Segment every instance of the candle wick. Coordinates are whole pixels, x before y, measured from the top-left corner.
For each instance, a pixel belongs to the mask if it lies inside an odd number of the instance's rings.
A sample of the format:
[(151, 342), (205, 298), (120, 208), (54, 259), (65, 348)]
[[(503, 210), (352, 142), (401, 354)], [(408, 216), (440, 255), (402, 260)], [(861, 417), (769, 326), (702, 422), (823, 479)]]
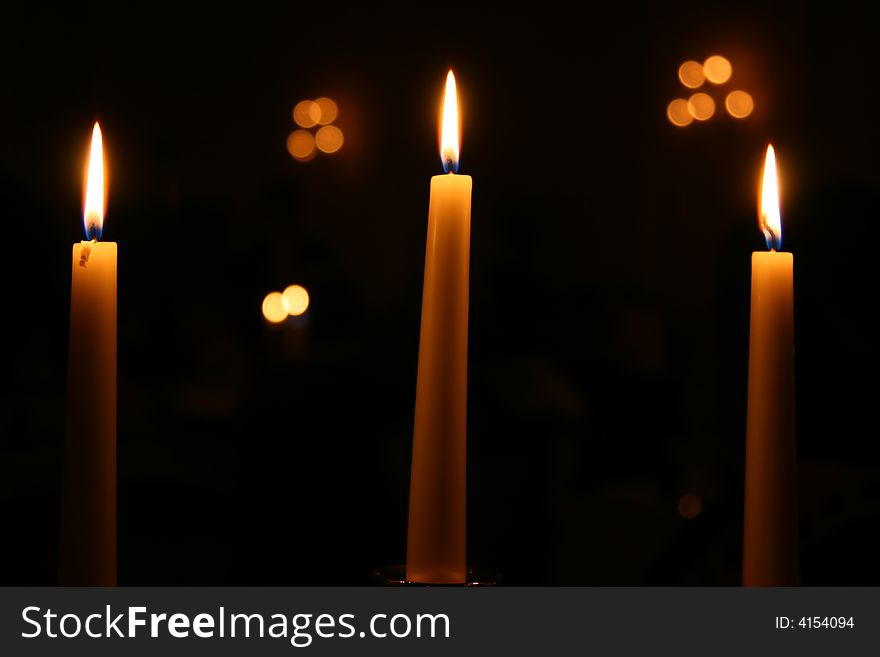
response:
[(761, 222), (761, 228), (763, 232), (768, 249), (772, 252), (777, 250), (777, 247), (780, 247), (782, 239), (781, 230), (778, 232), (766, 221), (766, 217), (762, 215)]

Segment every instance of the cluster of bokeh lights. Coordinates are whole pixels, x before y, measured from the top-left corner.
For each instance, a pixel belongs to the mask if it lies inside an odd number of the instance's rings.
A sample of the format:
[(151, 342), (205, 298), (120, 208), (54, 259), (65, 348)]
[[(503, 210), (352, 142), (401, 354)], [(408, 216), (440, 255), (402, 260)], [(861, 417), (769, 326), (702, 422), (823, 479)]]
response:
[(266, 295), (262, 303), (262, 312), (265, 319), (272, 324), (279, 324), (283, 322), (290, 316), (296, 317), (304, 314), (309, 306), (309, 294), (303, 286), (294, 284), (287, 287), (283, 292), (273, 291)]
[[(678, 70), (678, 78), (682, 85), (690, 90), (698, 90), (707, 82), (711, 85), (720, 86), (730, 81), (733, 71), (732, 62), (720, 55), (709, 56), (702, 64), (691, 60), (682, 63)], [(704, 91), (696, 91), (688, 98), (678, 98), (670, 102), (666, 111), (667, 117), (672, 124), (679, 127), (690, 125), (693, 121), (704, 122), (716, 115), (716, 102), (712, 95)], [(735, 119), (746, 119), (754, 110), (754, 101), (751, 95), (743, 90), (732, 90), (724, 97), (724, 106), (728, 114)]]
[(328, 97), (323, 97), (313, 100), (303, 100), (296, 104), (292, 113), (294, 122), (300, 127), (290, 134), (287, 139), (287, 150), (294, 159), (300, 162), (307, 162), (312, 160), (319, 152), (327, 154), (335, 153), (341, 149), (344, 139), (342, 131), (332, 123), (337, 119), (339, 111), (337, 103)]

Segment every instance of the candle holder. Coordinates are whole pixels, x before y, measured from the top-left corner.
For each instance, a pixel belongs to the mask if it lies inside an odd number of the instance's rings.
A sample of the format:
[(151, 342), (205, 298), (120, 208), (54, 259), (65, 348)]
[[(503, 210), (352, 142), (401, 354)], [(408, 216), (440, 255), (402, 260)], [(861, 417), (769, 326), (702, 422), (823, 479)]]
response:
[(371, 577), (379, 586), (398, 587), (494, 587), (500, 585), (501, 575), (487, 569), (471, 566), (467, 566), (467, 579), (465, 583), (459, 584), (440, 584), (412, 582), (406, 580), (406, 564), (395, 564), (374, 569)]

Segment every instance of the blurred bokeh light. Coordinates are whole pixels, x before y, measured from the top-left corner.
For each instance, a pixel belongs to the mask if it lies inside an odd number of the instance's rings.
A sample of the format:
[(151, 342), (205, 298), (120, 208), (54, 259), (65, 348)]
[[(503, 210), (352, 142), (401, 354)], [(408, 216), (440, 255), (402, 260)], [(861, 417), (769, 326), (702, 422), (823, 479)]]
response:
[(679, 67), (678, 74), (679, 79), (684, 86), (693, 89), (700, 87), (704, 82), (706, 78), (703, 67), (699, 62), (690, 60), (685, 62)]
[(725, 100), (725, 106), (729, 114), (733, 117), (739, 119), (748, 117), (752, 112), (754, 108), (754, 101), (751, 95), (744, 91), (740, 90), (736, 90), (729, 93)]
[(679, 98), (671, 101), (667, 107), (667, 116), (670, 122), (674, 125), (681, 127), (687, 126), (693, 121), (693, 117), (689, 110), (687, 100)]
[(317, 103), (311, 100), (303, 100), (296, 104), (293, 110), (293, 118), (296, 124), (303, 128), (310, 128), (316, 125), (321, 118), (321, 108)]
[(715, 102), (712, 97), (705, 93), (700, 92), (693, 94), (687, 102), (687, 108), (690, 114), (696, 119), (700, 121), (705, 121), (711, 118), (715, 112)]
[(699, 495), (692, 493), (687, 493), (682, 495), (678, 503), (678, 511), (681, 517), (688, 519), (694, 519), (699, 516), (702, 510), (702, 500)]
[(314, 104), (318, 109), (318, 116), (317, 123), (321, 125), (327, 125), (334, 122), (338, 116), (338, 107), (336, 102), (327, 97), (322, 97), (315, 100)]
[(703, 65), (703, 70), (707, 79), (714, 84), (722, 84), (728, 81), (732, 74), (732, 66), (729, 60), (722, 56), (718, 55), (713, 55), (706, 59)]
[(262, 312), (264, 317), (268, 322), (277, 324), (284, 321), (288, 317), (288, 312), (285, 306), (282, 293), (276, 291), (267, 294), (262, 303)]
[(283, 303), (286, 310), (286, 314), (293, 316), (299, 316), (306, 312), (309, 306), (310, 299), (307, 290), (301, 285), (295, 284), (287, 287), (283, 293)]
[(328, 154), (335, 153), (342, 147), (344, 139), (342, 131), (335, 126), (329, 125), (320, 128), (314, 138), (317, 148), (321, 151)]
[(296, 130), (289, 135), (287, 141), (287, 150), (294, 159), (304, 162), (308, 161), (314, 157), (315, 153), (315, 139), (310, 132), (303, 130)]

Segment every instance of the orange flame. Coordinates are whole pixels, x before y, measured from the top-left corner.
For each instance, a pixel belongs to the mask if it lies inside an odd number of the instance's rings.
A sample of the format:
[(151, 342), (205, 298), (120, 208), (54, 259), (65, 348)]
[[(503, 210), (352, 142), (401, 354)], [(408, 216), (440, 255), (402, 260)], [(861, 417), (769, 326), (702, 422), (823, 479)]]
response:
[(440, 148), (441, 160), (446, 173), (457, 173), (459, 162), (459, 154), (460, 128), (458, 103), (455, 79), (451, 69), (447, 76), (442, 113)]
[(92, 240), (100, 239), (103, 229), (106, 199), (104, 161), (103, 155), (102, 134), (98, 123), (96, 122), (93, 129), (91, 144), (86, 176), (86, 188), (84, 202), (83, 217), (84, 227), (87, 239)]
[(782, 239), (782, 228), (779, 204), (779, 188), (775, 155), (775, 151), (772, 145), (768, 145), (761, 182), (761, 189), (759, 219), (760, 227), (764, 234), (768, 248), (775, 251), (781, 247)]

